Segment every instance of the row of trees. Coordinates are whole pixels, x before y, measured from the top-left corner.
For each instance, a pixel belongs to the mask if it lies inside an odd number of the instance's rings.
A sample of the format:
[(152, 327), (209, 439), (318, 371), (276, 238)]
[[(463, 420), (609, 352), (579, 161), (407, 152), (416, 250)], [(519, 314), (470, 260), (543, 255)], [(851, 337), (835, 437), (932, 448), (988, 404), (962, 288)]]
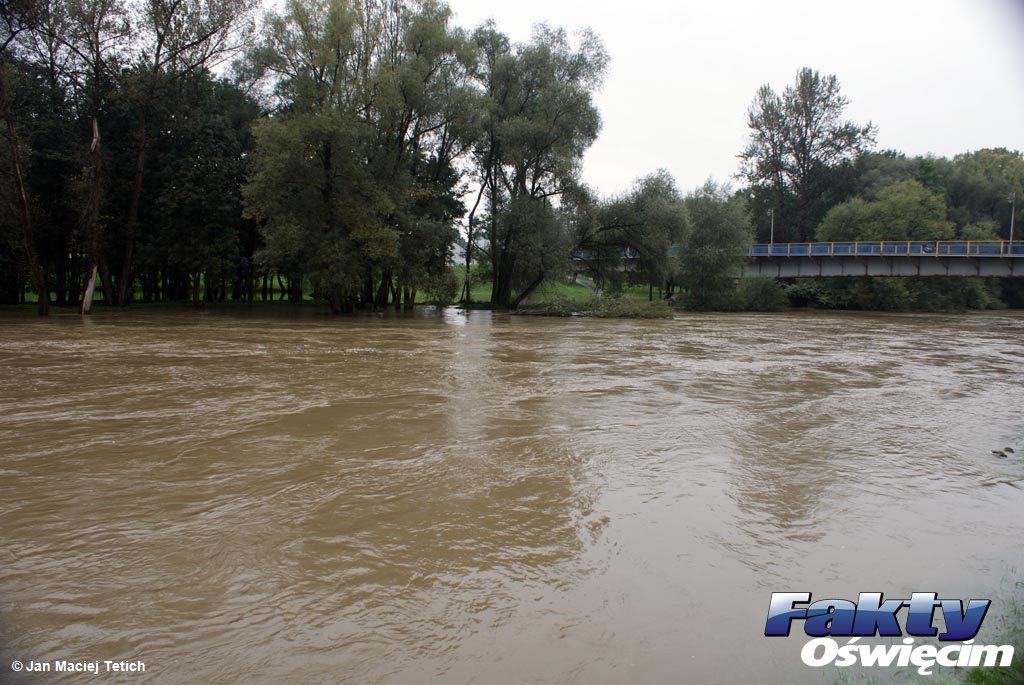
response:
[[(1024, 198), (1024, 161), (1019, 153), (990, 149), (949, 159), (872, 152), (877, 128), (844, 120), (845, 101), (836, 78), (805, 69), (781, 95), (764, 86), (749, 110), (750, 142), (741, 154), (742, 190), (711, 184), (684, 196), (664, 170), (642, 178), (624, 194), (603, 198), (580, 181), (581, 159), (601, 128), (593, 98), (609, 59), (598, 37), (538, 26), (529, 41), (517, 44), (490, 22), (470, 32), (453, 25), (450, 8), (436, 0), (288, 0), (256, 24), (249, 0), (7, 0), (0, 9), (0, 104), (4, 121), (0, 173), (0, 303), (23, 300), (27, 291), (52, 295), (60, 305), (74, 303), (96, 274), (105, 301), (267, 299), (275, 288), (295, 302), (310, 294), (339, 311), (411, 305), (424, 290), (443, 300), (459, 289), (450, 265), (455, 242), (465, 249), (464, 299), (469, 299), (471, 264), (486, 264), (493, 306), (515, 308), (546, 279), (562, 278), (582, 264), (607, 288), (633, 282), (701, 309), (734, 305), (739, 248), (756, 238), (767, 241), (773, 222), (775, 240), (966, 237), (995, 239), (1009, 222), (1008, 190)], [(212, 75), (229, 57), (235, 58), (231, 80)]]
[(492, 304), (505, 307), (518, 305), (546, 276), (563, 273), (567, 255), (561, 197), (577, 188), (581, 154), (597, 136), (600, 121), (591, 96), (603, 76), (607, 58), (597, 37), (584, 32), (573, 42), (564, 32), (540, 25), (528, 43), (516, 44), (489, 22), (471, 33), (452, 26), (448, 6), (434, 2), (363, 4), (334, 0), (324, 3), (294, 1), (268, 19), (265, 42), (247, 56), (247, 67), (274, 98), (273, 114), (257, 124), (254, 169), (244, 193), (248, 213), (263, 225), (266, 238), (265, 259), (310, 284), (337, 311), (411, 301), (418, 286), (430, 286), (445, 276), (458, 222), (466, 210), (461, 198), (473, 187), (476, 195), (468, 215), (468, 258), (481, 255), (489, 261), (493, 277)]
[(5, 123), (0, 161), (0, 200), (6, 209), (0, 216), (0, 302), (20, 300), (27, 286), (39, 295), (39, 313), (45, 313), (52, 293), (60, 304), (77, 301), (87, 276), (99, 272), (105, 301), (126, 305), (140, 288), (147, 297), (183, 297), (198, 286), (200, 269), (209, 289), (224, 289), (226, 271), (237, 266), (238, 244), (254, 229), (243, 225), (239, 191), (250, 124), (260, 110), (236, 88), (212, 78), (209, 71), (246, 41), (251, 28), (249, 0), (139, 0), (127, 3), (110, 0), (5, 0), (0, 11), (0, 109)]
[[(778, 95), (768, 84), (760, 88), (748, 112), (749, 142), (740, 155), (740, 178), (748, 185), (751, 197), (751, 214), (759, 240), (768, 241), (773, 218), (777, 242), (850, 239), (1008, 239), (1011, 207), (1007, 197), (1024, 193), (1024, 158), (1021, 153), (1002, 149), (985, 149), (948, 159), (930, 156), (908, 157), (896, 151), (873, 152), (878, 128), (871, 123), (860, 125), (843, 118), (849, 101), (841, 94), (838, 79), (805, 68), (798, 71), (795, 82)], [(879, 200), (888, 210), (864, 217), (864, 204)], [(837, 232), (839, 218), (827, 216), (835, 210), (845, 217), (852, 229)]]
[[(741, 155), (741, 178), (749, 187), (751, 220), (758, 240), (795, 241), (898, 240), (1004, 240), (1009, 238), (1013, 197), (1024, 198), (1024, 158), (1019, 151), (985, 149), (959, 155), (951, 159), (929, 156), (908, 157), (896, 151), (873, 151), (877, 130), (873, 124), (860, 125), (843, 118), (848, 102), (841, 94), (837, 78), (803, 68), (780, 95), (767, 85), (760, 88), (748, 112), (749, 140)], [(798, 304), (877, 309), (932, 309), (997, 306), (1001, 301), (1016, 306), (1024, 305), (1024, 289), (1014, 281), (970, 279), (945, 280), (864, 278), (802, 283), (790, 288), (791, 300)]]
[[(438, 289), (450, 279), (449, 256), (466, 209), (462, 196), (475, 189), (475, 201), (468, 215), (468, 258), (486, 258), (494, 275), (492, 301), (497, 306), (516, 306), (546, 277), (564, 272), (569, 250), (564, 195), (578, 192), (580, 160), (601, 126), (591, 95), (603, 76), (608, 57), (596, 36), (585, 32), (572, 40), (562, 31), (540, 25), (529, 42), (517, 45), (490, 23), (470, 33), (453, 26), (448, 6), (431, 0), (291, 0), (265, 17), (256, 39), (249, 0), (139, 0), (127, 6), (107, 0), (17, 0), (3, 5), (2, 84), (5, 152), (0, 163), (0, 201), (17, 212), (4, 212), (0, 225), (0, 302), (18, 301), (28, 289), (38, 293), (42, 313), (54, 293), (59, 304), (75, 302), (95, 267), (105, 301), (124, 305), (135, 299), (254, 299), (273, 273), (295, 301), (310, 291), (337, 311), (414, 302), (418, 288)], [(234, 81), (213, 78), (211, 70), (228, 55), (238, 56)]]

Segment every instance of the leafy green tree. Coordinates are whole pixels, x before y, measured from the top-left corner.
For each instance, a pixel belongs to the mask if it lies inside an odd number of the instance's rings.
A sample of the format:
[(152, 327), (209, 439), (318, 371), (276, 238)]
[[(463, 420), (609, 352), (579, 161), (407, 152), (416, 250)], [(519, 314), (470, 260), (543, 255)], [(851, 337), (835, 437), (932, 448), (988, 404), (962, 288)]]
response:
[[(243, 219), (240, 188), (245, 176), (245, 155), (249, 147), (249, 128), (258, 113), (258, 107), (231, 84), (202, 75), (193, 80), (160, 142), (152, 151), (159, 164), (151, 180), (160, 191), (155, 200), (156, 211), (151, 229), (140, 243), (143, 294), (151, 298), (159, 288), (155, 280), (157, 272), (174, 273), (191, 281), (191, 295), (196, 304), (203, 298), (199, 284), (206, 283), (206, 300), (221, 300), (227, 298), (227, 282), (252, 255), (243, 253), (243, 237), (248, 227)], [(252, 292), (250, 263), (246, 262), (244, 272), (250, 281), (246, 292)]]
[(612, 279), (619, 273), (627, 273), (633, 282), (646, 284), (663, 292), (678, 272), (678, 259), (671, 247), (682, 240), (687, 230), (688, 222), (685, 204), (672, 176), (664, 169), (637, 180), (630, 191), (593, 207), (579, 208), (582, 215), (574, 223), (575, 249), (587, 254), (586, 266), (599, 280)]
[(879, 191), (876, 199), (871, 201), (855, 198), (832, 208), (818, 227), (816, 237), (821, 241), (878, 240), (947, 240), (954, 236), (954, 225), (946, 219), (946, 205), (943, 197), (926, 189), (918, 181), (906, 180), (893, 184)]
[(929, 155), (909, 157), (895, 150), (885, 150), (877, 152), (866, 152), (858, 157), (853, 164), (842, 166), (834, 178), (835, 183), (834, 188), (833, 205), (855, 196), (870, 200), (876, 198), (879, 191), (898, 182), (908, 180), (916, 180), (931, 192), (945, 195), (953, 168), (949, 159)]
[(999, 240), (996, 222), (989, 220), (985, 220), (966, 225), (959, 232), (959, 238), (964, 240), (975, 241), (994, 241)]
[(870, 235), (865, 239), (892, 240), (947, 240), (953, 238), (953, 224), (946, 219), (946, 205), (942, 195), (930, 191), (916, 181), (904, 181), (882, 189), (878, 194), (877, 202), (880, 224), (874, 235)]
[(691, 227), (680, 248), (681, 269), (679, 280), (684, 293), (684, 304), (689, 308), (697, 310), (732, 309), (737, 277), (744, 259), (743, 248), (749, 246), (753, 236), (743, 195), (729, 193), (728, 189), (709, 180), (703, 187), (685, 198)]
[(132, 258), (139, 221), (146, 156), (154, 125), (165, 119), (154, 105), (162, 105), (158, 96), (175, 86), (175, 82), (202, 72), (230, 54), (240, 31), (243, 35), (251, 28), (247, 21), (254, 0), (194, 0), (186, 4), (176, 0), (147, 0), (147, 5), (138, 22), (134, 61), (136, 68), (128, 73), (132, 76), (125, 88), (137, 114), (136, 136), (137, 144), (136, 162), (128, 211), (118, 301), (123, 306), (128, 300), (127, 290), (132, 279)]
[(274, 91), (276, 112), (256, 128), (257, 151), (250, 180), (245, 190), (246, 210), (263, 223), (266, 245), (262, 257), (300, 282), (305, 278), (336, 312), (414, 299), (415, 291), (447, 268), (448, 253), (455, 236), (454, 222), (464, 209), (457, 197), (461, 174), (456, 162), (475, 135), (477, 97), (470, 86), (466, 62), (471, 56), (461, 32), (451, 27), (448, 7), (435, 3), (357, 3), (346, 0), (291, 0), (282, 12), (268, 16), (265, 42), (250, 54), (249, 66)]
[(767, 84), (759, 89), (748, 112), (749, 141), (741, 154), (741, 175), (750, 185), (760, 199), (757, 210), (759, 218), (766, 204), (775, 212), (776, 235), (779, 240), (806, 240), (823, 214), (821, 199), (836, 168), (850, 163), (875, 143), (876, 127), (870, 123), (861, 126), (842, 118), (849, 101), (840, 92), (840, 84), (835, 76), (822, 74), (804, 67), (797, 74), (794, 84), (786, 87), (780, 96)]
[(575, 46), (564, 31), (539, 24), (528, 44), (514, 45), (491, 24), (484, 24), (472, 36), (479, 54), (474, 75), (485, 96), (483, 130), (473, 150), (482, 194), (487, 197), (489, 222), (484, 232), (493, 273), (491, 303), (501, 307), (517, 307), (548, 275), (566, 270), (571, 244), (569, 229), (556, 206), (558, 198), (578, 185), (578, 173), (583, 154), (596, 138), (601, 122), (592, 95), (603, 78), (608, 58), (597, 36), (584, 31)]
[(955, 156), (952, 163), (953, 171), (948, 183), (948, 199), (951, 219), (962, 225), (983, 221), (994, 221), (998, 227), (998, 235), (1007, 240), (1009, 233), (1011, 204), (1007, 201), (1010, 194), (1015, 194), (1017, 211), (1016, 224), (1020, 226), (1024, 213), (1021, 209), (1024, 192), (1024, 155), (1020, 152), (998, 148), (981, 150)]
[(819, 241), (829, 242), (868, 239), (864, 236), (881, 232), (882, 228), (882, 223), (877, 205), (859, 197), (855, 197), (831, 208), (817, 228), (815, 238)]
[[(71, 93), (65, 86), (58, 64), (34, 53), (31, 45), (47, 8), (43, 2), (14, 3), (0, 14), (4, 34), (0, 51), (0, 137), (3, 160), (0, 164), (4, 194), (8, 193), (9, 219), (1, 223), (8, 236), (0, 242), (12, 247), (0, 260), (11, 267), (9, 278), (16, 287), (23, 279), (28, 280), (38, 295), (39, 314), (48, 314), (51, 289), (55, 285), (58, 304), (64, 304), (77, 291), (75, 270), (69, 263), (68, 255), (77, 252), (73, 231), (75, 212), (69, 200), (69, 177), (75, 166), (69, 147), (74, 120)], [(20, 298), (19, 287), (7, 288), (7, 299)]]
[[(817, 239), (827, 241), (873, 240), (946, 240), (954, 237), (954, 224), (947, 220), (947, 208), (943, 195), (930, 190), (915, 180), (902, 180), (878, 190), (875, 199), (868, 201), (858, 197), (833, 207), (818, 227)], [(845, 307), (876, 310), (931, 310), (936, 311), (991, 307), (997, 305), (998, 299), (992, 285), (980, 279), (952, 279), (890, 278), (872, 277), (835, 281), (817, 289), (818, 301), (840, 302)], [(984, 239), (991, 235), (992, 228), (983, 224), (975, 224), (964, 229), (960, 236), (970, 240)], [(793, 292), (797, 297), (811, 291), (803, 288)]]

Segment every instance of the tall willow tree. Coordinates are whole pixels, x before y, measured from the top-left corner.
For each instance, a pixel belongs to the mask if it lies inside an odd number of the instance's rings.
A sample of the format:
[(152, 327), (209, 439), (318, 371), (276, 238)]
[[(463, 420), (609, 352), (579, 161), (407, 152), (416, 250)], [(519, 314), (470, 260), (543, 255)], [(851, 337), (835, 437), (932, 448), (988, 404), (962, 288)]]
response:
[(461, 32), (451, 26), (448, 6), (432, 2), (324, 0), (290, 0), (282, 12), (268, 15), (266, 41), (250, 55), (249, 64), (273, 92), (274, 113), (256, 128), (257, 154), (245, 193), (247, 211), (262, 222), (266, 241), (263, 259), (288, 272), (294, 283), (308, 278), (316, 293), (329, 301), (334, 312), (413, 301), (415, 290), (445, 268), (455, 234), (454, 223), (461, 214), (459, 157), (474, 137), (479, 102), (467, 73), (472, 54)]
[(628, 276), (633, 283), (647, 283), (652, 300), (654, 289), (664, 294), (678, 273), (679, 261), (671, 248), (683, 240), (689, 225), (686, 207), (673, 177), (662, 169), (637, 180), (628, 192), (583, 211), (585, 218), (575, 222), (574, 246), (586, 254), (584, 264), (594, 277), (602, 281), (609, 279), (614, 282)]
[(591, 97), (603, 78), (609, 58), (596, 35), (585, 30), (574, 45), (564, 31), (541, 25), (535, 28), (531, 42), (516, 46), (492, 24), (485, 24), (472, 37), (480, 53), (474, 75), (486, 99), (483, 131), (473, 151), (481, 193), (488, 203), (488, 222), (484, 231), (493, 273), (491, 304), (503, 307), (516, 307), (550, 274), (565, 266), (571, 247), (569, 235), (557, 209), (558, 198), (576, 186), (583, 154), (596, 138), (600, 128), (600, 117)]

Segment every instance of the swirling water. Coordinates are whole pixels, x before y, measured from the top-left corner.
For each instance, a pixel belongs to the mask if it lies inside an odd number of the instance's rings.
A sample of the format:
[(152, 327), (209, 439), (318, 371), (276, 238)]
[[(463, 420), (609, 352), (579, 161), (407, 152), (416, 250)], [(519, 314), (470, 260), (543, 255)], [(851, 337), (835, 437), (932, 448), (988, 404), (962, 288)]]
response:
[[(771, 591), (813, 591), (816, 596), (855, 597), (859, 591), (935, 591), (949, 597), (988, 596), (1024, 561), (1024, 318), (1021, 314), (927, 315), (799, 313), (770, 315), (683, 315), (672, 321), (549, 319), (452, 310), (413, 317), (334, 318), (309, 314), (149, 313), (43, 320), (0, 317), (0, 670), (12, 659), (142, 659), (148, 670), (131, 682), (424, 683), (821, 682), (823, 675), (799, 664), (800, 639), (767, 639), (761, 634)], [(1016, 457), (997, 459), (990, 450), (1015, 446)]]

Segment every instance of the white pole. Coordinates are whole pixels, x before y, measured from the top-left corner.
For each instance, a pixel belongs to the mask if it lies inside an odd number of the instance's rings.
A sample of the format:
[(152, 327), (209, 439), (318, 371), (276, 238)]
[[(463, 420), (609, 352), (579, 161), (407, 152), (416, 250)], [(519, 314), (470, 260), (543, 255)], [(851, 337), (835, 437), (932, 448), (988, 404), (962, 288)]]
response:
[[(771, 217), (770, 240), (770, 244), (774, 244), (774, 209), (773, 206), (770, 210)], [(1011, 236), (1012, 234), (1012, 222), (1011, 224)]]
[(1014, 229), (1015, 203), (1015, 194), (1011, 193), (1009, 200), (1011, 204), (1011, 217), (1009, 238), (1010, 246), (1010, 250), (1012, 254), (1012, 248)]

